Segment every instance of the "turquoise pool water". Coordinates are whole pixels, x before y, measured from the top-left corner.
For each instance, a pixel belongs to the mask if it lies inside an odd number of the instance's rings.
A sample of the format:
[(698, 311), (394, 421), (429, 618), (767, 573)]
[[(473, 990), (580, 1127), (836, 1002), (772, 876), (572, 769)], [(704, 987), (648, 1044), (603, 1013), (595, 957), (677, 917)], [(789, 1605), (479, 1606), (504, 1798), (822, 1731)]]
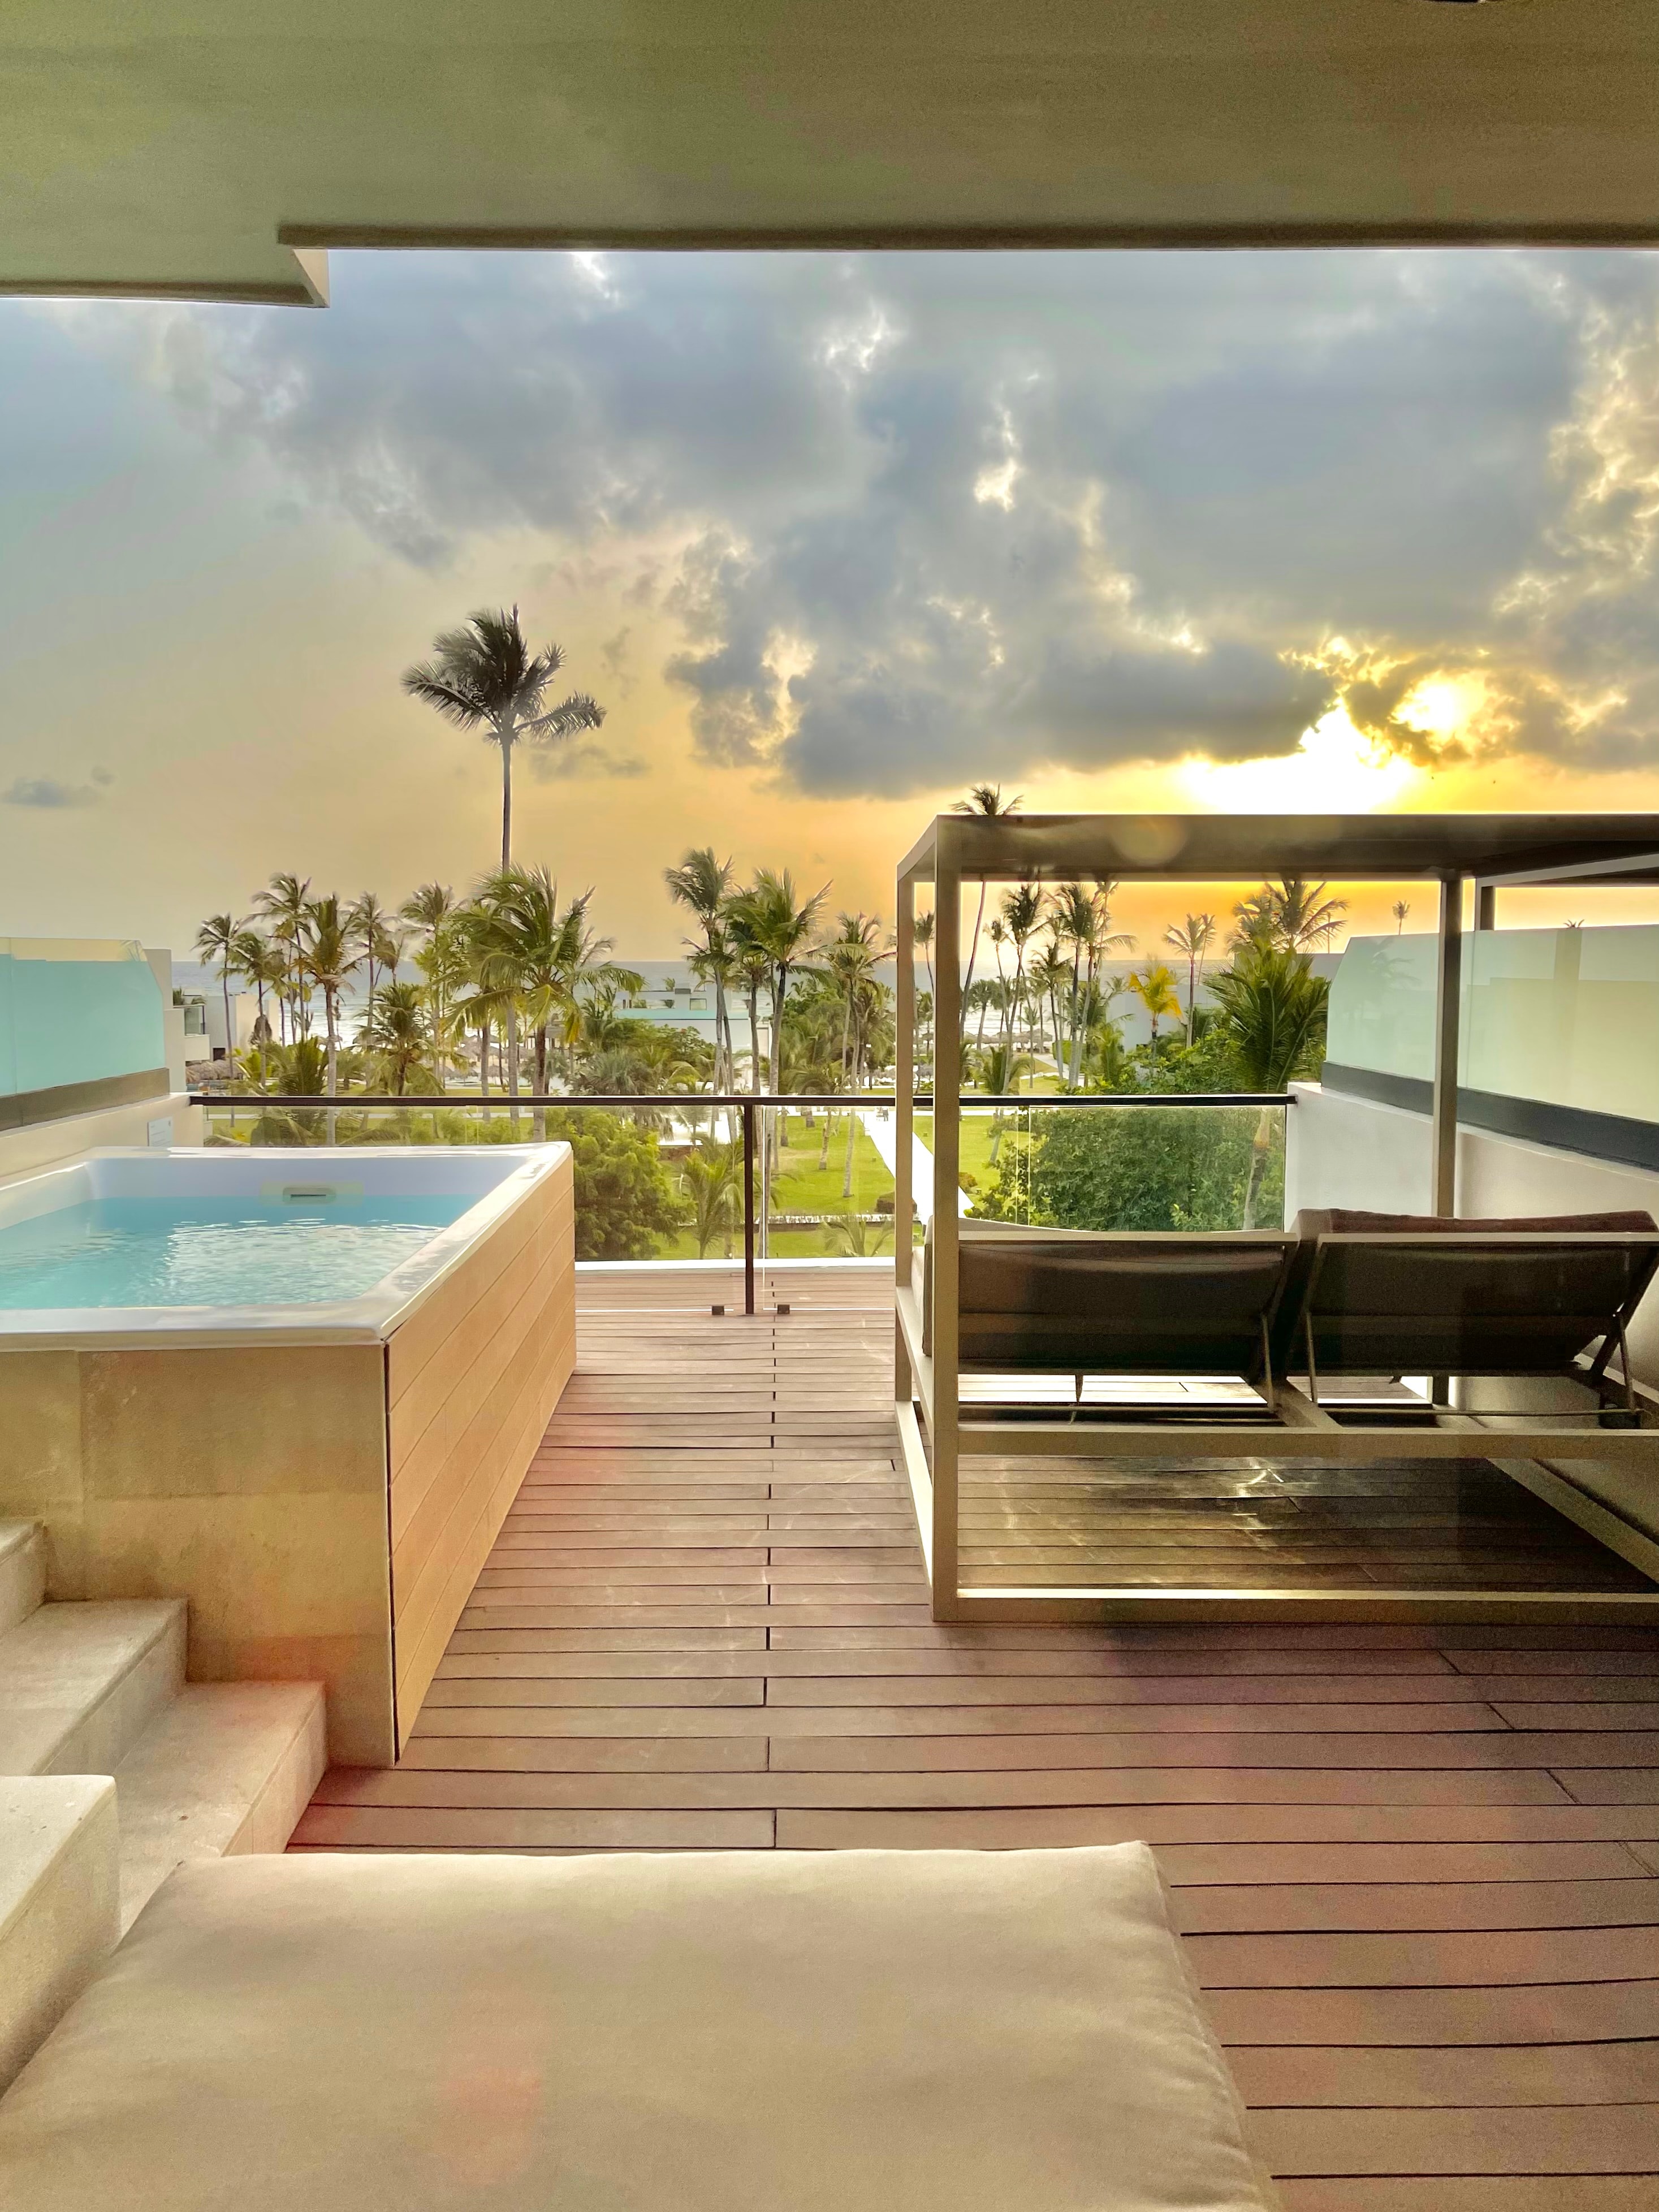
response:
[(364, 1197), (319, 1204), (235, 1197), (191, 1200), (175, 1198), (98, 1199), (0, 1229), (0, 1310), (298, 1304), (349, 1299), (362, 1295), (476, 1202), (471, 1197)]

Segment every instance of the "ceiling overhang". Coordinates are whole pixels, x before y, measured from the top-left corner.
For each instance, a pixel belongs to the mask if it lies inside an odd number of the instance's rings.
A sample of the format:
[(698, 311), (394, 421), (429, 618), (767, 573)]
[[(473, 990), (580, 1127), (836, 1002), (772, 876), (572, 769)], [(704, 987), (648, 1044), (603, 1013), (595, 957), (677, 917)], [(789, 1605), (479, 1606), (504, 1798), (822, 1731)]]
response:
[(0, 291), (320, 303), (328, 246), (976, 247), (1650, 243), (1659, 239), (1659, 11), (1650, 0), (9, 0), (0, 43), (6, 129), (0, 135)]

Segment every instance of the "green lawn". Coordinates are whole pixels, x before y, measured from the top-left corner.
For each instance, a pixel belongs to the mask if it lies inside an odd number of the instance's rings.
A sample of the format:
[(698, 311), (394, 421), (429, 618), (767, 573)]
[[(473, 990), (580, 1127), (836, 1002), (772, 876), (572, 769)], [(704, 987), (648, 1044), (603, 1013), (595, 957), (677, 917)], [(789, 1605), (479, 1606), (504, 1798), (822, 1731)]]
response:
[[(840, 1112), (831, 1115), (828, 1167), (819, 1168), (823, 1126), (822, 1112), (810, 1128), (802, 1115), (790, 1113), (786, 1118), (781, 1172), (774, 1175), (770, 1188), (771, 1213), (832, 1215), (846, 1211), (866, 1214), (875, 1212), (877, 1200), (893, 1190), (893, 1179), (861, 1124), (854, 1128), (853, 1189), (850, 1199), (842, 1195), (848, 1117)], [(821, 1229), (773, 1229), (767, 1240), (769, 1256), (798, 1258), (825, 1257), (830, 1249)], [(686, 1231), (659, 1247), (664, 1259), (694, 1259), (698, 1256), (695, 1237)], [(742, 1258), (741, 1221), (732, 1237), (732, 1257)], [(724, 1257), (723, 1244), (716, 1243), (706, 1256), (712, 1259)], [(891, 1250), (890, 1237), (882, 1249)]]

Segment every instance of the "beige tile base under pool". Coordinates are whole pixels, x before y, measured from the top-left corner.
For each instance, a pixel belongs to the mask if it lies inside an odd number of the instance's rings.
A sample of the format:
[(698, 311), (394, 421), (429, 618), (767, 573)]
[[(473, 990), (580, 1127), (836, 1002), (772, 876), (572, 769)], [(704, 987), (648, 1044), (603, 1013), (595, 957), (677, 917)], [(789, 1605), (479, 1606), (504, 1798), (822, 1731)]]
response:
[(190, 1608), (190, 1674), (194, 1680), (321, 1680), (327, 1686), (330, 1754), (336, 1763), (390, 1765), (574, 1361), (573, 1182), (568, 1153), (453, 1267), (386, 1343), (109, 1351), (0, 1349), (0, 1517), (37, 1518), (47, 1529), (49, 1593), (53, 1598), (186, 1597)]

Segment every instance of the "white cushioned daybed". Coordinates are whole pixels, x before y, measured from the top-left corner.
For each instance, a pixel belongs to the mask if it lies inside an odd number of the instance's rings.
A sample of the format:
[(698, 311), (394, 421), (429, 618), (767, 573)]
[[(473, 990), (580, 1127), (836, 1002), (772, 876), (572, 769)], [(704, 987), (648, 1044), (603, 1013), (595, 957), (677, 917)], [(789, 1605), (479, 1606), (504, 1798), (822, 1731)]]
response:
[(1188, 1981), (1150, 1851), (1133, 1845), (1048, 1851), (520, 1856), (328, 1855), (232, 1858), (174, 1875), (0, 2104), (0, 2203), (37, 2212), (1261, 2212), (1274, 2202), (1248, 2154), (1236, 2094)]

